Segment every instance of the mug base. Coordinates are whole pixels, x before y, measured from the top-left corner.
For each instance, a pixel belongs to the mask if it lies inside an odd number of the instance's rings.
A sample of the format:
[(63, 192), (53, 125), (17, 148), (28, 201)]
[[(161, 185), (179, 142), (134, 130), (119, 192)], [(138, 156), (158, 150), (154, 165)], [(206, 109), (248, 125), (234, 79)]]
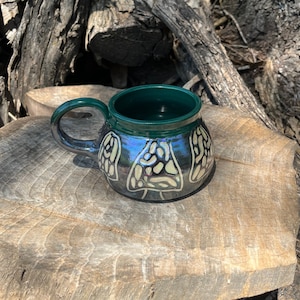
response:
[(198, 188), (191, 192), (187, 194), (177, 197), (175, 197), (171, 199), (161, 200), (163, 199), (145, 199), (147, 198), (142, 199), (138, 197), (130, 196), (127, 194), (123, 194), (117, 190), (115, 191), (122, 195), (133, 200), (141, 202), (156, 203), (168, 203), (177, 201), (185, 199), (197, 193), (208, 185), (212, 179), (214, 175), (216, 169), (216, 165), (215, 160), (212, 167), (208, 175), (205, 179), (204, 181)]

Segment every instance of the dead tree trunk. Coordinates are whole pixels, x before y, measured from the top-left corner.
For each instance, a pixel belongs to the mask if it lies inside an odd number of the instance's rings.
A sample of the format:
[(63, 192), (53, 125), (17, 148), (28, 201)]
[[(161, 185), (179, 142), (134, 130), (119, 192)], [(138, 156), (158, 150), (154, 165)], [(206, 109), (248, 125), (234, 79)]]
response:
[(0, 127), (8, 123), (8, 110), (9, 102), (7, 98), (7, 91), (5, 82), (5, 78), (2, 76), (0, 76)]
[[(43, 0), (38, 0), (32, 4), (27, 3), (17, 35), (13, 45), (14, 53), (9, 66), (10, 82), (10, 88), (16, 101), (20, 100), (29, 89), (47, 85), (55, 85), (63, 83), (67, 73), (77, 54), (83, 32), (83, 25), (86, 21), (88, 3), (78, 2), (47, 3)], [(182, 41), (189, 52), (214, 98), (218, 103), (250, 112), (256, 119), (260, 119), (271, 128), (275, 128), (262, 108), (247, 88), (228, 58), (225, 51), (215, 33), (209, 18), (201, 6), (197, 13), (182, 1), (171, 1), (167, 7), (162, 1), (157, 1), (151, 9)], [(136, 0), (136, 5), (143, 8), (144, 3)], [(36, 56), (37, 48), (41, 52)]]
[(20, 103), (28, 90), (44, 86), (49, 86), (58, 85), (64, 83), (66, 76), (73, 64), (83, 37), (86, 22), (89, 8), (89, 0), (53, 1), (36, 0), (32, 1), (27, 1), (23, 14), (22, 19), (12, 44), (13, 50), (13, 54), (8, 68), (9, 80), (9, 89), (16, 103)]

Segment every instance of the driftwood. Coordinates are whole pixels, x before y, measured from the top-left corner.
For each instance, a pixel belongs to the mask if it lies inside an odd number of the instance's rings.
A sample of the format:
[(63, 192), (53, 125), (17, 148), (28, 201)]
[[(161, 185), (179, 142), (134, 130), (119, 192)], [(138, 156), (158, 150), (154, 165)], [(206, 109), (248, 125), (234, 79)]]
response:
[[(297, 188), (293, 166), (296, 143), (260, 125), (246, 115), (233, 110), (209, 105), (203, 108), (203, 117), (211, 132), (214, 141), (217, 164), (215, 175), (209, 185), (192, 197), (168, 204), (155, 204), (143, 203), (122, 197), (109, 188), (94, 162), (61, 149), (51, 137), (48, 117), (27, 117), (11, 123), (0, 130), (0, 240), (1, 298), (20, 299), (31, 297), (38, 299), (72, 298), (125, 299), (233, 299), (260, 294), (292, 283), (296, 264), (295, 253), (295, 237), (298, 226)], [(52, 97), (47, 89), (31, 93), (31, 99), (40, 92), (44, 99), (77, 97), (70, 86), (70, 96), (64, 88), (52, 88)], [(105, 100), (99, 89), (94, 96)], [(78, 87), (78, 96), (84, 96)]]

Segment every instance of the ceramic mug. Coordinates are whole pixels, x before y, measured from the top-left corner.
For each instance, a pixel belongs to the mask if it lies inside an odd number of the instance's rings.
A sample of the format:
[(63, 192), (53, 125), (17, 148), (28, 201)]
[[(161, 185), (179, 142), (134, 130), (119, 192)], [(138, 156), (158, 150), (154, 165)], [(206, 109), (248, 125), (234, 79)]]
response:
[[(113, 96), (110, 100), (108, 106), (101, 101), (93, 98), (80, 98), (68, 101), (59, 106), (54, 112), (51, 119), (51, 128), (54, 139), (64, 148), (73, 152), (90, 156), (97, 161), (100, 169), (105, 175), (110, 186), (116, 191), (121, 194), (134, 199), (155, 202), (165, 202), (181, 199), (197, 192), (211, 179), (214, 169), (213, 147), (210, 134), (201, 117), (201, 100), (193, 93), (181, 87), (158, 84), (150, 84), (129, 88)], [(94, 107), (103, 114), (105, 121), (98, 136), (93, 140), (83, 140), (73, 138), (64, 131), (61, 125), (61, 118), (70, 111), (80, 107)]]

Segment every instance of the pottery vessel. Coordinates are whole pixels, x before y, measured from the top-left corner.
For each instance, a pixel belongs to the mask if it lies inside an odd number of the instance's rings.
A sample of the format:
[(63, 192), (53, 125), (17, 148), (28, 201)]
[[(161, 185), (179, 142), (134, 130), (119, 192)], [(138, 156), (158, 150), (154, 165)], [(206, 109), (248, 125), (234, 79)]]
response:
[[(166, 202), (184, 198), (197, 192), (206, 185), (213, 175), (214, 167), (213, 146), (210, 134), (201, 117), (201, 100), (193, 93), (180, 87), (160, 84), (158, 85), (143, 85), (127, 89), (117, 94), (111, 98), (108, 105), (99, 100), (92, 98), (79, 98), (64, 103), (56, 109), (51, 118), (51, 128), (54, 139), (63, 147), (73, 152), (90, 156), (97, 161), (99, 168), (104, 174), (111, 187), (119, 193), (128, 197), (139, 200), (155, 202)], [(64, 131), (61, 125), (61, 118), (70, 111), (79, 107), (93, 107), (101, 111), (106, 120), (95, 140), (82, 140), (73, 138)]]

